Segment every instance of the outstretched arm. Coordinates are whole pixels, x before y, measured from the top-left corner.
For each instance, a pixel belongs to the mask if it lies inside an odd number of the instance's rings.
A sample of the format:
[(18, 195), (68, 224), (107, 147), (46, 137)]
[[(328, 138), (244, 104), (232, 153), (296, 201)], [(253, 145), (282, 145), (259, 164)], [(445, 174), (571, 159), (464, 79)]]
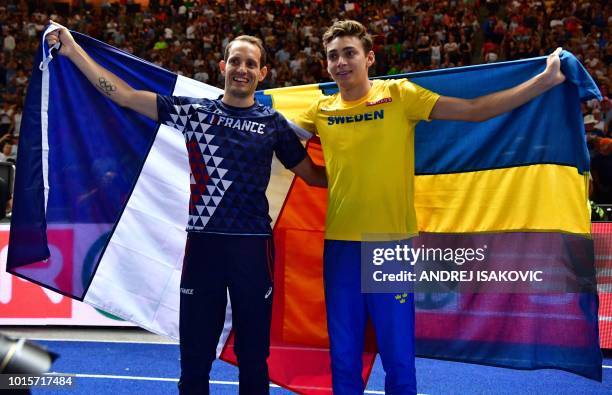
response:
[(51, 46), (58, 42), (61, 42), (61, 47), (59, 53), (70, 59), (94, 86), (109, 98), (121, 106), (131, 109), (156, 121), (158, 120), (157, 105), (157, 95), (153, 92), (138, 90), (134, 89), (118, 77), (95, 62), (75, 41), (68, 29), (52, 21), (50, 22), (60, 28), (47, 36), (48, 45)]
[(561, 48), (557, 48), (552, 54), (548, 56), (546, 69), (541, 73), (527, 81), (512, 88), (473, 99), (464, 99), (441, 96), (431, 111), (430, 119), (475, 121), (483, 121), (512, 110), (522, 105), (564, 81), (565, 77), (560, 69), (560, 58)]
[(305, 181), (308, 185), (318, 187), (327, 187), (327, 179), (324, 166), (316, 165), (312, 160), (308, 154), (299, 164), (292, 168), (290, 170)]

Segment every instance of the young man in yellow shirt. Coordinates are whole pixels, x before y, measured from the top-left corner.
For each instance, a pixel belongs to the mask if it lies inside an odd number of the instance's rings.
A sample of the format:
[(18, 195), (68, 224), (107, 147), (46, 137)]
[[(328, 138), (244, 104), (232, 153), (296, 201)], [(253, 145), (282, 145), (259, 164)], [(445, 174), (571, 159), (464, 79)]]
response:
[(295, 120), (298, 125), (318, 135), (321, 139), (328, 178), (329, 198), (326, 222), (324, 257), (324, 277), (328, 327), (332, 365), (333, 390), (335, 394), (363, 394), (364, 388), (361, 372), (366, 321), (369, 316), (375, 328), (378, 347), (386, 374), (385, 392), (393, 395), (416, 394), (414, 331), (414, 301), (411, 293), (405, 303), (399, 303), (391, 293), (365, 294), (361, 292), (360, 257), (362, 242), (374, 240), (404, 240), (418, 234), (414, 205), (414, 130), (419, 121), (432, 119), (482, 121), (516, 108), (565, 80), (560, 70), (559, 48), (548, 58), (546, 69), (539, 75), (513, 88), (470, 100), (442, 96), (411, 83), (406, 79), (369, 81), (368, 70), (375, 61), (371, 37), (359, 22), (347, 20), (334, 23), (323, 35), (328, 71), (339, 87), (339, 93), (321, 98)]

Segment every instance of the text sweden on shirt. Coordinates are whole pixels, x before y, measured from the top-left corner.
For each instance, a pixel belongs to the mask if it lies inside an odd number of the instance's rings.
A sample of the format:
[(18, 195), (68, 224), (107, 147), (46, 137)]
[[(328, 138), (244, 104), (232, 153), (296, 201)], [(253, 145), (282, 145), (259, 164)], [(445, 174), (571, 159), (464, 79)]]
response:
[(335, 125), (349, 123), (358, 122), (362, 122), (380, 119), (384, 119), (384, 111), (382, 108), (381, 110), (352, 115), (342, 116), (329, 116), (327, 119), (329, 125)]
[(246, 131), (259, 134), (264, 134), (264, 130), (266, 126), (266, 124), (248, 120), (244, 119), (238, 119), (220, 115), (216, 114), (201, 114), (205, 116), (203, 118), (200, 114), (200, 122), (205, 122), (214, 125), (231, 128), (243, 131)]

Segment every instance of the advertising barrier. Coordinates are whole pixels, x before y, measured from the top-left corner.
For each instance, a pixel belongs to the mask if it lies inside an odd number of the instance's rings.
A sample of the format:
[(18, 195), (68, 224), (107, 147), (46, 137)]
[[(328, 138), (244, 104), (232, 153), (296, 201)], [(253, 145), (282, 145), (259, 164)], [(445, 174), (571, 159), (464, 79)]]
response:
[(599, 300), (599, 318), (600, 340), (601, 347), (605, 349), (612, 349), (612, 222), (601, 222), (592, 224), (592, 229), (595, 245), (595, 254), (597, 273)]
[[(5, 269), (9, 235), (9, 225), (0, 225), (0, 325), (71, 325), (94, 326), (132, 326), (134, 325), (83, 303), (72, 299), (7, 273)], [(94, 260), (101, 247), (96, 244), (96, 240), (79, 240), (79, 234), (85, 234), (75, 229), (59, 228), (49, 230), (49, 248), (55, 249), (60, 252), (61, 260), (53, 262), (41, 262), (31, 269), (53, 266), (57, 268), (58, 276), (56, 282), (71, 282), (77, 286), (82, 286), (80, 279), (71, 278), (72, 270), (59, 270), (65, 267), (71, 267), (76, 259), (80, 261)]]

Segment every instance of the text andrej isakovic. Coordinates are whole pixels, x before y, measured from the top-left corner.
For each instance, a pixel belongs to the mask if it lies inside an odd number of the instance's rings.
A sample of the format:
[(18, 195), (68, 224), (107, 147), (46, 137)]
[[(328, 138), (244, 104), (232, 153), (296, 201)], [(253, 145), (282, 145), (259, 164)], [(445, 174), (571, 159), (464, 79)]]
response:
[[(372, 272), (373, 280), (377, 282), (441, 282), (449, 281), (458, 282), (491, 282), (542, 282), (542, 271), (484, 270), (472, 268), (468, 270), (458, 270), (462, 265), (472, 263), (476, 264), (486, 262), (488, 246), (484, 245), (479, 248), (435, 248), (422, 246), (415, 248), (405, 245), (397, 245), (393, 248), (373, 248), (371, 263), (376, 266), (381, 266), (387, 262), (394, 262), (407, 264), (412, 267), (418, 263), (433, 263), (437, 265), (427, 268), (421, 267), (416, 272), (411, 269), (393, 273), (388, 273), (383, 270), (376, 270)], [(439, 266), (448, 263), (454, 264), (449, 267)]]

